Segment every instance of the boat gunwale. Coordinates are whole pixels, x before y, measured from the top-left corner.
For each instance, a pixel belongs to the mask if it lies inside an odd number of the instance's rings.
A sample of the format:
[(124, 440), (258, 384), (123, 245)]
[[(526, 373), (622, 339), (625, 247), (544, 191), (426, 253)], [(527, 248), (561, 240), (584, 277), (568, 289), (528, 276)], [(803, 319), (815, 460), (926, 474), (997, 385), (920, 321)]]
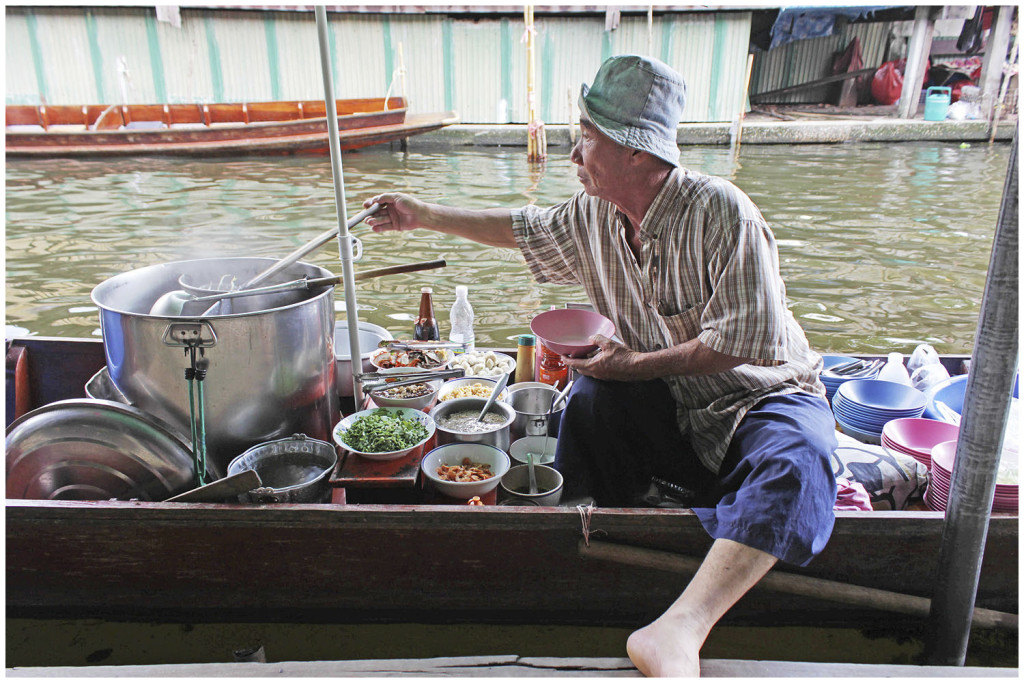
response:
[[(250, 131), (254, 130), (263, 132), (267, 129), (277, 127), (293, 128), (304, 127), (313, 127), (326, 124), (328, 116), (274, 121), (257, 121), (249, 123), (243, 121), (189, 124), (183, 128), (148, 128), (89, 129), (70, 131), (27, 131), (21, 130), (5, 131), (5, 136), (20, 141), (32, 137), (47, 139), (70, 138), (77, 136), (98, 137), (110, 136), (114, 137), (137, 136), (167, 137), (173, 134)], [(390, 118), (397, 114), (401, 114), (404, 121), (408, 112), (407, 108), (385, 110), (338, 115), (339, 123), (386, 117)]]
[[(313, 153), (328, 149), (328, 133), (325, 125), (323, 130), (258, 137), (220, 136), (224, 139), (145, 142), (124, 142), (120, 144), (53, 144), (13, 146), (6, 147), (6, 154), (13, 158), (38, 158), (164, 155), (188, 156), (197, 154), (220, 155), (263, 153), (272, 154)], [(406, 118), (403, 122), (371, 126), (345, 128), (340, 131), (341, 149), (345, 150), (385, 143), (454, 124), (459, 120), (453, 112), (439, 112)], [(141, 131), (125, 131), (134, 135)], [(214, 131), (225, 130), (214, 127)], [(379, 142), (372, 140), (380, 136)]]
[[(159, 109), (173, 121), (173, 113), (194, 109), (204, 117), (214, 115), (209, 108), (237, 108), (237, 114), (244, 118), (237, 121), (218, 121), (214, 123), (236, 123), (250, 125), (246, 120), (250, 114), (263, 115), (267, 112), (284, 111), (292, 106), (301, 116), (258, 121), (252, 123), (288, 123), (327, 118), (326, 103), (323, 99), (312, 100), (287, 100), (227, 102), (100, 104), (9, 104), (5, 105), (5, 113), (12, 111), (17, 115), (33, 111), (40, 123), (34, 124), (7, 123), (5, 117), (5, 126), (18, 125), (38, 125), (47, 133), (49, 126), (72, 125), (94, 125), (109, 112), (116, 111), (121, 115), (123, 126), (124, 114), (131, 114), (133, 109), (137, 112)], [(384, 114), (408, 109), (408, 102), (403, 96), (394, 97), (356, 98), (337, 99), (335, 103), (340, 103), (338, 118), (367, 114)], [(48, 112), (56, 111), (60, 115), (71, 111), (80, 112), (87, 117), (90, 109), (97, 110), (104, 108), (96, 118), (89, 123), (59, 121), (42, 123)], [(305, 116), (304, 111), (307, 106), (317, 111), (318, 116)], [(94, 132), (117, 132), (120, 128), (101, 128)], [(205, 121), (184, 121), (210, 127), (210, 123)], [(388, 107), (389, 102), (393, 102), (400, 106)], [(156, 119), (138, 119), (155, 123)], [(319, 114), (320, 107), (324, 109), (323, 115)], [(55, 135), (65, 131), (53, 131)], [(160, 123), (168, 123), (161, 118)]]
[[(336, 503), (255, 505), (234, 503), (177, 503), (138, 501), (85, 501), (6, 499), (7, 519), (65, 519), (71, 517), (82, 521), (191, 523), (204, 524), (214, 521), (239, 525), (275, 523), (282, 525), (307, 524), (322, 528), (341, 528), (349, 525), (362, 527), (369, 521), (387, 528), (417, 528), (426, 525), (453, 523), (463, 527), (466, 519), (473, 519), (475, 531), (493, 528), (507, 530), (573, 528), (581, 528), (580, 511), (577, 507), (472, 506), (455, 504)], [(633, 526), (640, 517), (646, 521), (645, 531), (656, 533), (682, 527), (699, 526), (699, 518), (690, 508), (603, 508), (594, 506), (588, 524), (596, 530), (599, 524)], [(857, 534), (863, 534), (867, 525), (878, 525), (880, 531), (897, 523), (944, 523), (944, 512), (930, 510), (866, 511), (836, 510), (833, 535), (843, 536), (851, 525), (856, 525)], [(991, 524), (1001, 526), (1016, 525), (1020, 515), (1012, 513), (991, 513)]]

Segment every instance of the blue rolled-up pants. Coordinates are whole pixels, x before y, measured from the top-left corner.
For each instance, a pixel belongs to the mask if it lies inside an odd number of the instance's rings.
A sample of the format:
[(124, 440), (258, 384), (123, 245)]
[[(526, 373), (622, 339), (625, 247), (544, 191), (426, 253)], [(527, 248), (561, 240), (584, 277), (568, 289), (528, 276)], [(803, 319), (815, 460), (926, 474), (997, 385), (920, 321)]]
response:
[(563, 500), (591, 495), (599, 506), (632, 507), (641, 503), (654, 478), (665, 480), (696, 493), (692, 509), (712, 538), (726, 538), (766, 552), (787, 563), (804, 566), (826, 545), (833, 527), (836, 485), (829, 458), (836, 447), (833, 416), (826, 399), (802, 392), (764, 399), (747, 412), (730, 441), (721, 469), (716, 474), (703, 466), (677, 426), (676, 404), (666, 383), (659, 379), (642, 382), (614, 382), (578, 377), (561, 420), (555, 465), (565, 479)]

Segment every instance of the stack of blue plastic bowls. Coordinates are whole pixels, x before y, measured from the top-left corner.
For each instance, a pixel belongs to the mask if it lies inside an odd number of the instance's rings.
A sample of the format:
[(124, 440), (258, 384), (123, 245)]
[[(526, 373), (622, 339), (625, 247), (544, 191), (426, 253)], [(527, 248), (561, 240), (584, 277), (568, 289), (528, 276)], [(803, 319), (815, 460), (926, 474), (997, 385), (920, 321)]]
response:
[[(823, 368), (820, 374), (820, 378), (826, 389), (826, 397), (831, 402), (839, 386), (846, 382), (856, 378), (834, 375), (828, 372), (829, 369), (835, 367), (856, 361), (854, 357), (842, 355), (828, 355), (822, 354)], [(872, 374), (862, 378), (872, 378), (877, 375), (878, 370), (875, 370)]]
[(836, 421), (844, 433), (864, 442), (879, 444), (884, 425), (891, 420), (909, 417), (921, 417), (926, 403), (925, 394), (919, 390), (903, 384), (875, 379), (858, 379), (842, 383), (833, 397), (832, 406)]

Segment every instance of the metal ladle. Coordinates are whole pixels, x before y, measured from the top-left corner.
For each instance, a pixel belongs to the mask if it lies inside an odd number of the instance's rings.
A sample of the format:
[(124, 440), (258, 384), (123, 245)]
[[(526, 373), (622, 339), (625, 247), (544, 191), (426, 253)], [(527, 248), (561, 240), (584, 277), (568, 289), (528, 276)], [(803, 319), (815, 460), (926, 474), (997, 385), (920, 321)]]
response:
[(497, 397), (503, 391), (507, 384), (508, 380), (508, 373), (502, 375), (501, 379), (497, 383), (491, 394), (488, 398), (482, 410), (477, 419), (478, 422), (483, 422), (485, 416), (493, 404)]
[[(195, 297), (186, 291), (178, 290), (167, 293), (175, 295), (173, 299), (174, 307), (165, 300), (166, 294), (153, 305), (151, 315), (202, 316), (209, 315), (213, 307), (208, 305), (225, 299), (302, 290), (310, 291), (320, 287), (334, 287), (344, 281), (344, 275), (320, 278), (304, 278), (284, 283), (257, 288), (236, 290)], [(383, 276), (441, 268), (447, 266), (444, 259), (392, 266), (355, 273), (353, 278), (356, 282)], [(161, 311), (156, 310), (162, 306)]]
[(567, 395), (573, 386), (574, 380), (570, 380), (566, 385), (552, 400), (547, 415), (549, 416), (553, 413), (555, 408)]
[[(242, 284), (236, 291), (247, 290), (288, 267), (338, 236), (340, 229), (336, 227), (319, 235)], [(156, 300), (150, 310), (150, 315), (167, 316), (190, 315), (209, 315), (214, 306), (218, 305), (223, 296), (210, 299), (214, 303), (202, 312), (192, 311), (183, 314), (186, 304), (197, 299), (191, 296), (188, 291), (183, 289), (167, 292)], [(346, 221), (347, 228), (352, 228), (374, 213), (380, 208), (380, 204), (374, 204)]]

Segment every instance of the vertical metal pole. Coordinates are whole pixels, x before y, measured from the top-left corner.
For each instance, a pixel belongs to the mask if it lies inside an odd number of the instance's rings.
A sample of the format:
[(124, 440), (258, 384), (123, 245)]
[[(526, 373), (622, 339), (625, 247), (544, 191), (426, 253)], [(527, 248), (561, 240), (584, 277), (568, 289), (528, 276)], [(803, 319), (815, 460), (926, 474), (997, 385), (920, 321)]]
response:
[(960, 666), (964, 664), (1001, 451), (1009, 409), (1018, 351), (1018, 246), (1019, 242), (1017, 138), (1015, 134), (1010, 154), (1009, 165), (992, 251), (966, 390), (965, 400), (939, 557), (939, 563), (931, 606), (928, 657), (931, 664)]
[(342, 161), (340, 149), (336, 104), (334, 92), (328, 40), (326, 10), (323, 5), (316, 5), (315, 16), (318, 32), (318, 39), (324, 87), (331, 162), (336, 200), (337, 218), (339, 225), (338, 241), (344, 279), (345, 300), (353, 378), (353, 387), (356, 410), (361, 409), (363, 398), (361, 384), (354, 378), (357, 373), (362, 372), (361, 361), (361, 350), (359, 344), (358, 314), (353, 267), (352, 244), (347, 225), (347, 213)]

